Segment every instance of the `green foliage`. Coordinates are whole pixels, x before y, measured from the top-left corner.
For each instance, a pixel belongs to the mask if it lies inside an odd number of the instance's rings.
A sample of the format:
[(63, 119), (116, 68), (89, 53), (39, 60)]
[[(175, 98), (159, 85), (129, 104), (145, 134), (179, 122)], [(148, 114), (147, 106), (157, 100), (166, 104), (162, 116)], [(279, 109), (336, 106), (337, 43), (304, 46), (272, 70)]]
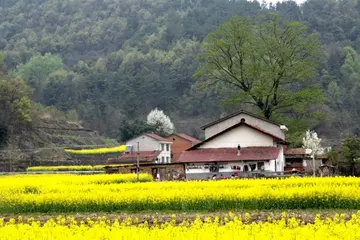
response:
[(146, 121), (142, 121), (142, 120), (137, 119), (133, 122), (129, 121), (125, 121), (120, 125), (119, 132), (120, 142), (124, 142), (142, 134), (147, 133), (156, 133), (156, 130), (157, 126), (155, 125), (148, 125)]
[(0, 79), (0, 124), (7, 126), (7, 125), (16, 126), (16, 124), (23, 123), (25, 124), (31, 122), (31, 111), (32, 103), (30, 99), (30, 92), (29, 88), (23, 80), (19, 79)]
[[(52, 54), (48, 53), (43, 56), (38, 55), (33, 57), (25, 64), (21, 64), (16, 67), (16, 70), (10, 73), (10, 76), (14, 77), (18, 77), (24, 79), (31, 87), (35, 89), (34, 96), (35, 96), (35, 100), (42, 101), (45, 87), (49, 81), (50, 74), (55, 74), (54, 72), (64, 67), (64, 65), (61, 58), (57, 56), (53, 56)], [(62, 73), (63, 75), (66, 73)]]
[[(251, 95), (217, 84), (212, 90), (195, 91), (193, 74), (200, 65), (193, 57), (199, 52), (199, 44), (211, 32), (234, 16), (248, 17), (252, 24), (248, 35), (261, 32), (266, 36), (272, 36), (269, 18), (255, 22), (254, 18), (259, 14), (277, 13), (286, 20), (302, 22), (280, 22), (279, 32), (286, 26), (292, 26), (290, 34), (295, 34), (308, 30), (295, 43), (316, 33), (324, 46), (326, 53), (320, 64), (314, 65), (310, 63), (303, 68), (300, 63), (293, 69), (300, 72), (290, 84), (280, 86), (279, 104), (272, 108), (271, 118), (287, 123), (290, 131), (309, 125), (335, 144), (342, 132), (360, 133), (360, 111), (357, 55), (360, 50), (360, 9), (358, 1), (308, 0), (300, 7), (292, 1), (284, 1), (268, 8), (256, 1), (200, 0), (176, 0), (172, 1), (154, 0), (133, 1), (127, 0), (94, 1), (84, 0), (54, 2), (50, 0), (36, 1), (14, 0), (0, 1), (0, 52), (0, 69), (5, 73), (22, 77), (34, 90), (34, 99), (46, 106), (53, 106), (65, 113), (74, 109), (85, 125), (114, 138), (120, 138), (118, 131), (123, 121), (130, 121), (143, 117), (157, 106), (173, 117), (175, 123), (180, 119), (185, 122), (195, 118), (207, 120), (219, 118), (221, 114), (232, 112), (236, 109), (247, 108), (244, 102), (255, 102)], [(271, 93), (268, 80), (280, 72), (278, 67), (273, 71), (265, 66), (266, 57), (258, 67), (261, 71), (250, 92), (254, 94), (265, 93), (264, 99)], [(269, 42), (268, 46), (262, 46), (260, 41), (256, 41), (253, 46), (247, 46), (247, 50), (259, 47), (251, 56), (264, 56), (265, 51), (275, 49), (274, 56), (288, 57), (288, 47), (279, 47), (273, 37), (264, 39)], [(320, 122), (312, 116), (314, 112), (326, 114), (329, 118)], [(326, 96), (325, 106), (313, 103), (323, 92)], [(192, 128), (200, 129), (192, 124), (184, 124), (178, 131), (190, 132)], [(281, 103), (296, 101), (300, 103), (290, 111)], [(309, 67), (315, 67), (316, 73), (309, 81)], [(314, 94), (295, 91), (309, 87)], [(255, 69), (247, 68), (246, 73), (256, 72)], [(305, 124), (301, 119), (311, 119)], [(311, 96), (311, 101), (307, 102), (307, 96)], [(291, 71), (286, 76), (293, 76)], [(218, 104), (225, 101), (226, 105)]]
[(358, 157), (360, 157), (360, 138), (354, 136), (348, 135), (343, 138), (341, 142), (341, 153), (344, 158), (348, 161), (351, 162), (355, 162)]
[(297, 21), (286, 22), (277, 15), (271, 14), (254, 21), (238, 17), (234, 17), (223, 25), (219, 26), (217, 30), (207, 36), (202, 44), (202, 51), (198, 58), (203, 62), (195, 75), (210, 82), (212, 88), (214, 83), (220, 83), (234, 89), (239, 89), (233, 105), (245, 103), (255, 105), (261, 112), (263, 116), (269, 119), (275, 114), (285, 113), (289, 115), (300, 115), (303, 119), (305, 115), (309, 118), (316, 109), (309, 110), (309, 106), (321, 105), (324, 100), (320, 88), (316, 85), (312, 85), (310, 80), (319, 62), (322, 52), (320, 43), (314, 34), (306, 35), (306, 27)]
[(68, 121), (77, 122), (79, 121), (79, 117), (78, 114), (75, 109), (72, 109), (68, 111), (67, 114), (67, 119)]
[(346, 161), (351, 163), (352, 167), (352, 175), (356, 174), (355, 173), (355, 164), (357, 160), (360, 156), (360, 138), (355, 136), (350, 135), (346, 135), (341, 141), (341, 154), (342, 156)]

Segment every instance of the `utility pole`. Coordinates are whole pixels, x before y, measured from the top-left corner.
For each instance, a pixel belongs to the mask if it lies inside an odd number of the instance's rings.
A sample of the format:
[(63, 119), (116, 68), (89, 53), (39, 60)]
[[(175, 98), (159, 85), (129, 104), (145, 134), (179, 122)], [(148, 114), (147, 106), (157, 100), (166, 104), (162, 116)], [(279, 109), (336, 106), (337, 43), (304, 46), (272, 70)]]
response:
[(139, 181), (139, 142), (137, 142), (137, 181)]

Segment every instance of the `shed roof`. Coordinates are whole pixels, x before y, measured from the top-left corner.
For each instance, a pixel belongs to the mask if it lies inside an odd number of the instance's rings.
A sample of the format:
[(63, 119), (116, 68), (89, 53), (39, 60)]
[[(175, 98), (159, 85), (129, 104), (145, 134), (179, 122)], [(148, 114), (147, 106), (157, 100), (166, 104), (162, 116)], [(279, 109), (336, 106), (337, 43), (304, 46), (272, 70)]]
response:
[(171, 135), (170, 136), (170, 137), (174, 135), (175, 135), (188, 141), (195, 144), (201, 142), (201, 141), (195, 138), (184, 133), (175, 133)]
[(287, 155), (306, 155), (306, 149), (304, 148), (286, 148), (284, 154)]
[[(130, 153), (122, 153), (119, 157), (115, 158), (112, 158), (108, 159), (107, 163), (131, 163), (136, 162), (137, 158), (137, 152), (132, 152)], [(144, 162), (151, 162), (156, 159), (161, 152), (162, 151), (140, 151), (139, 154), (139, 161)]]
[(273, 160), (278, 158), (280, 152), (280, 148), (276, 147), (247, 147), (245, 148), (241, 148), (240, 155), (237, 154), (238, 152), (237, 148), (221, 148), (199, 149), (189, 150), (182, 153), (177, 163), (190, 163), (213, 162), (217, 162), (238, 161)]
[(148, 133), (144, 134), (144, 135), (154, 139), (158, 141), (167, 142), (169, 142), (169, 140), (162, 137), (156, 134), (152, 133)]

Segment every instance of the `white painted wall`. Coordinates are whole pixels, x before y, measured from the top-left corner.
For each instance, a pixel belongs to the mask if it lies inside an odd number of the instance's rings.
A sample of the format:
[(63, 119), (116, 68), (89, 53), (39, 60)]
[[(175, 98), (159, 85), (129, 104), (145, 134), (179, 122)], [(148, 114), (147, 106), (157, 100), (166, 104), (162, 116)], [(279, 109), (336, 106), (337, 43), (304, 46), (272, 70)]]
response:
[[(215, 172), (214, 174), (221, 173), (229, 173), (240, 172), (244, 172), (244, 166), (247, 165), (249, 170), (249, 172), (251, 172), (251, 168), (250, 168), (249, 164), (257, 164), (258, 161), (252, 161), (250, 162), (229, 162), (221, 164), (219, 164), (224, 166), (224, 168), (219, 168), (219, 172)], [(187, 169), (187, 166), (185, 172), (189, 174), (193, 174), (210, 173), (210, 172), (209, 168), (205, 168)], [(274, 172), (275, 170), (275, 160), (271, 160), (269, 161), (259, 161), (260, 162), (264, 162), (264, 171), (269, 171)], [(239, 166), (241, 170), (236, 170), (232, 169), (232, 166)], [(197, 163), (199, 164), (193, 164), (191, 165), (199, 166), (203, 166), (206, 164), (202, 163)], [(255, 171), (259, 171), (261, 170), (256, 168), (258, 167), (256, 167)]]
[(205, 139), (209, 138), (214, 135), (225, 130), (226, 129), (236, 124), (240, 123), (241, 119), (244, 118), (246, 123), (250, 124), (251, 125), (256, 126), (282, 139), (285, 139), (285, 135), (278, 125), (262, 120), (246, 114), (242, 113), (238, 115), (211, 126), (205, 129)]
[(269, 160), (271, 161), (266, 161), (264, 165), (265, 171), (270, 171), (275, 172), (275, 164), (276, 160)]
[(236, 148), (239, 143), (241, 147), (269, 146), (274, 146), (273, 138), (267, 135), (249, 127), (245, 125), (240, 125), (240, 126), (225, 133), (203, 144), (198, 148)]
[(279, 145), (280, 149), (280, 152), (278, 158), (276, 160), (276, 171), (279, 172), (284, 171), (284, 168), (286, 164), (285, 163), (284, 151), (284, 147), (283, 145)]
[[(171, 163), (171, 142), (162, 142), (154, 139), (145, 135), (142, 135), (138, 137), (131, 140), (126, 143), (126, 145), (132, 145), (133, 147), (133, 152), (137, 152), (137, 142), (139, 142), (139, 145), (140, 151), (153, 151), (157, 150), (161, 152), (158, 157), (160, 161), (157, 162), (163, 163), (162, 162), (162, 157), (164, 157), (164, 161), (167, 162), (167, 158), (169, 160), (168, 163)], [(169, 150), (168, 152), (165, 145), (164, 147), (164, 151), (161, 151), (161, 144), (169, 144)]]
[(145, 135), (141, 135), (141, 136), (135, 138), (127, 142), (126, 145), (132, 145), (133, 147), (133, 151), (136, 152), (137, 150), (137, 142), (139, 142), (139, 150), (142, 151), (149, 151), (160, 150), (160, 146), (158, 141)]

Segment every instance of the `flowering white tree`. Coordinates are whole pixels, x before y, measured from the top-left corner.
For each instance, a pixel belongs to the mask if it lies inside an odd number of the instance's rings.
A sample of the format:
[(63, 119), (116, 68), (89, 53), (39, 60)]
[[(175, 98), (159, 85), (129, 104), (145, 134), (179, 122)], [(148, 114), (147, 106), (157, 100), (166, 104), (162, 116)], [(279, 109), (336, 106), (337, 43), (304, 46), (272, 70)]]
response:
[(306, 135), (303, 139), (303, 148), (311, 149), (312, 151), (312, 155), (321, 154), (324, 152), (324, 148), (321, 147), (321, 143), (322, 139), (318, 137), (318, 134), (314, 131), (312, 131), (308, 130), (307, 132), (306, 130)]
[(154, 126), (156, 126), (156, 130), (160, 132), (162, 132), (166, 134), (172, 134), (174, 131), (175, 130), (174, 125), (171, 121), (169, 117), (166, 115), (165, 115), (163, 111), (156, 108), (155, 108), (148, 114), (147, 119), (147, 124)]
[(313, 161), (312, 167), (313, 169), (313, 175), (315, 176), (316, 171), (315, 160), (315, 155), (317, 154), (321, 154), (324, 152), (324, 148), (321, 147), (321, 143), (322, 139), (318, 137), (317, 133), (314, 131), (312, 131), (308, 130), (307, 132), (306, 130), (306, 135), (303, 139), (303, 148), (310, 149), (312, 150), (311, 154)]

